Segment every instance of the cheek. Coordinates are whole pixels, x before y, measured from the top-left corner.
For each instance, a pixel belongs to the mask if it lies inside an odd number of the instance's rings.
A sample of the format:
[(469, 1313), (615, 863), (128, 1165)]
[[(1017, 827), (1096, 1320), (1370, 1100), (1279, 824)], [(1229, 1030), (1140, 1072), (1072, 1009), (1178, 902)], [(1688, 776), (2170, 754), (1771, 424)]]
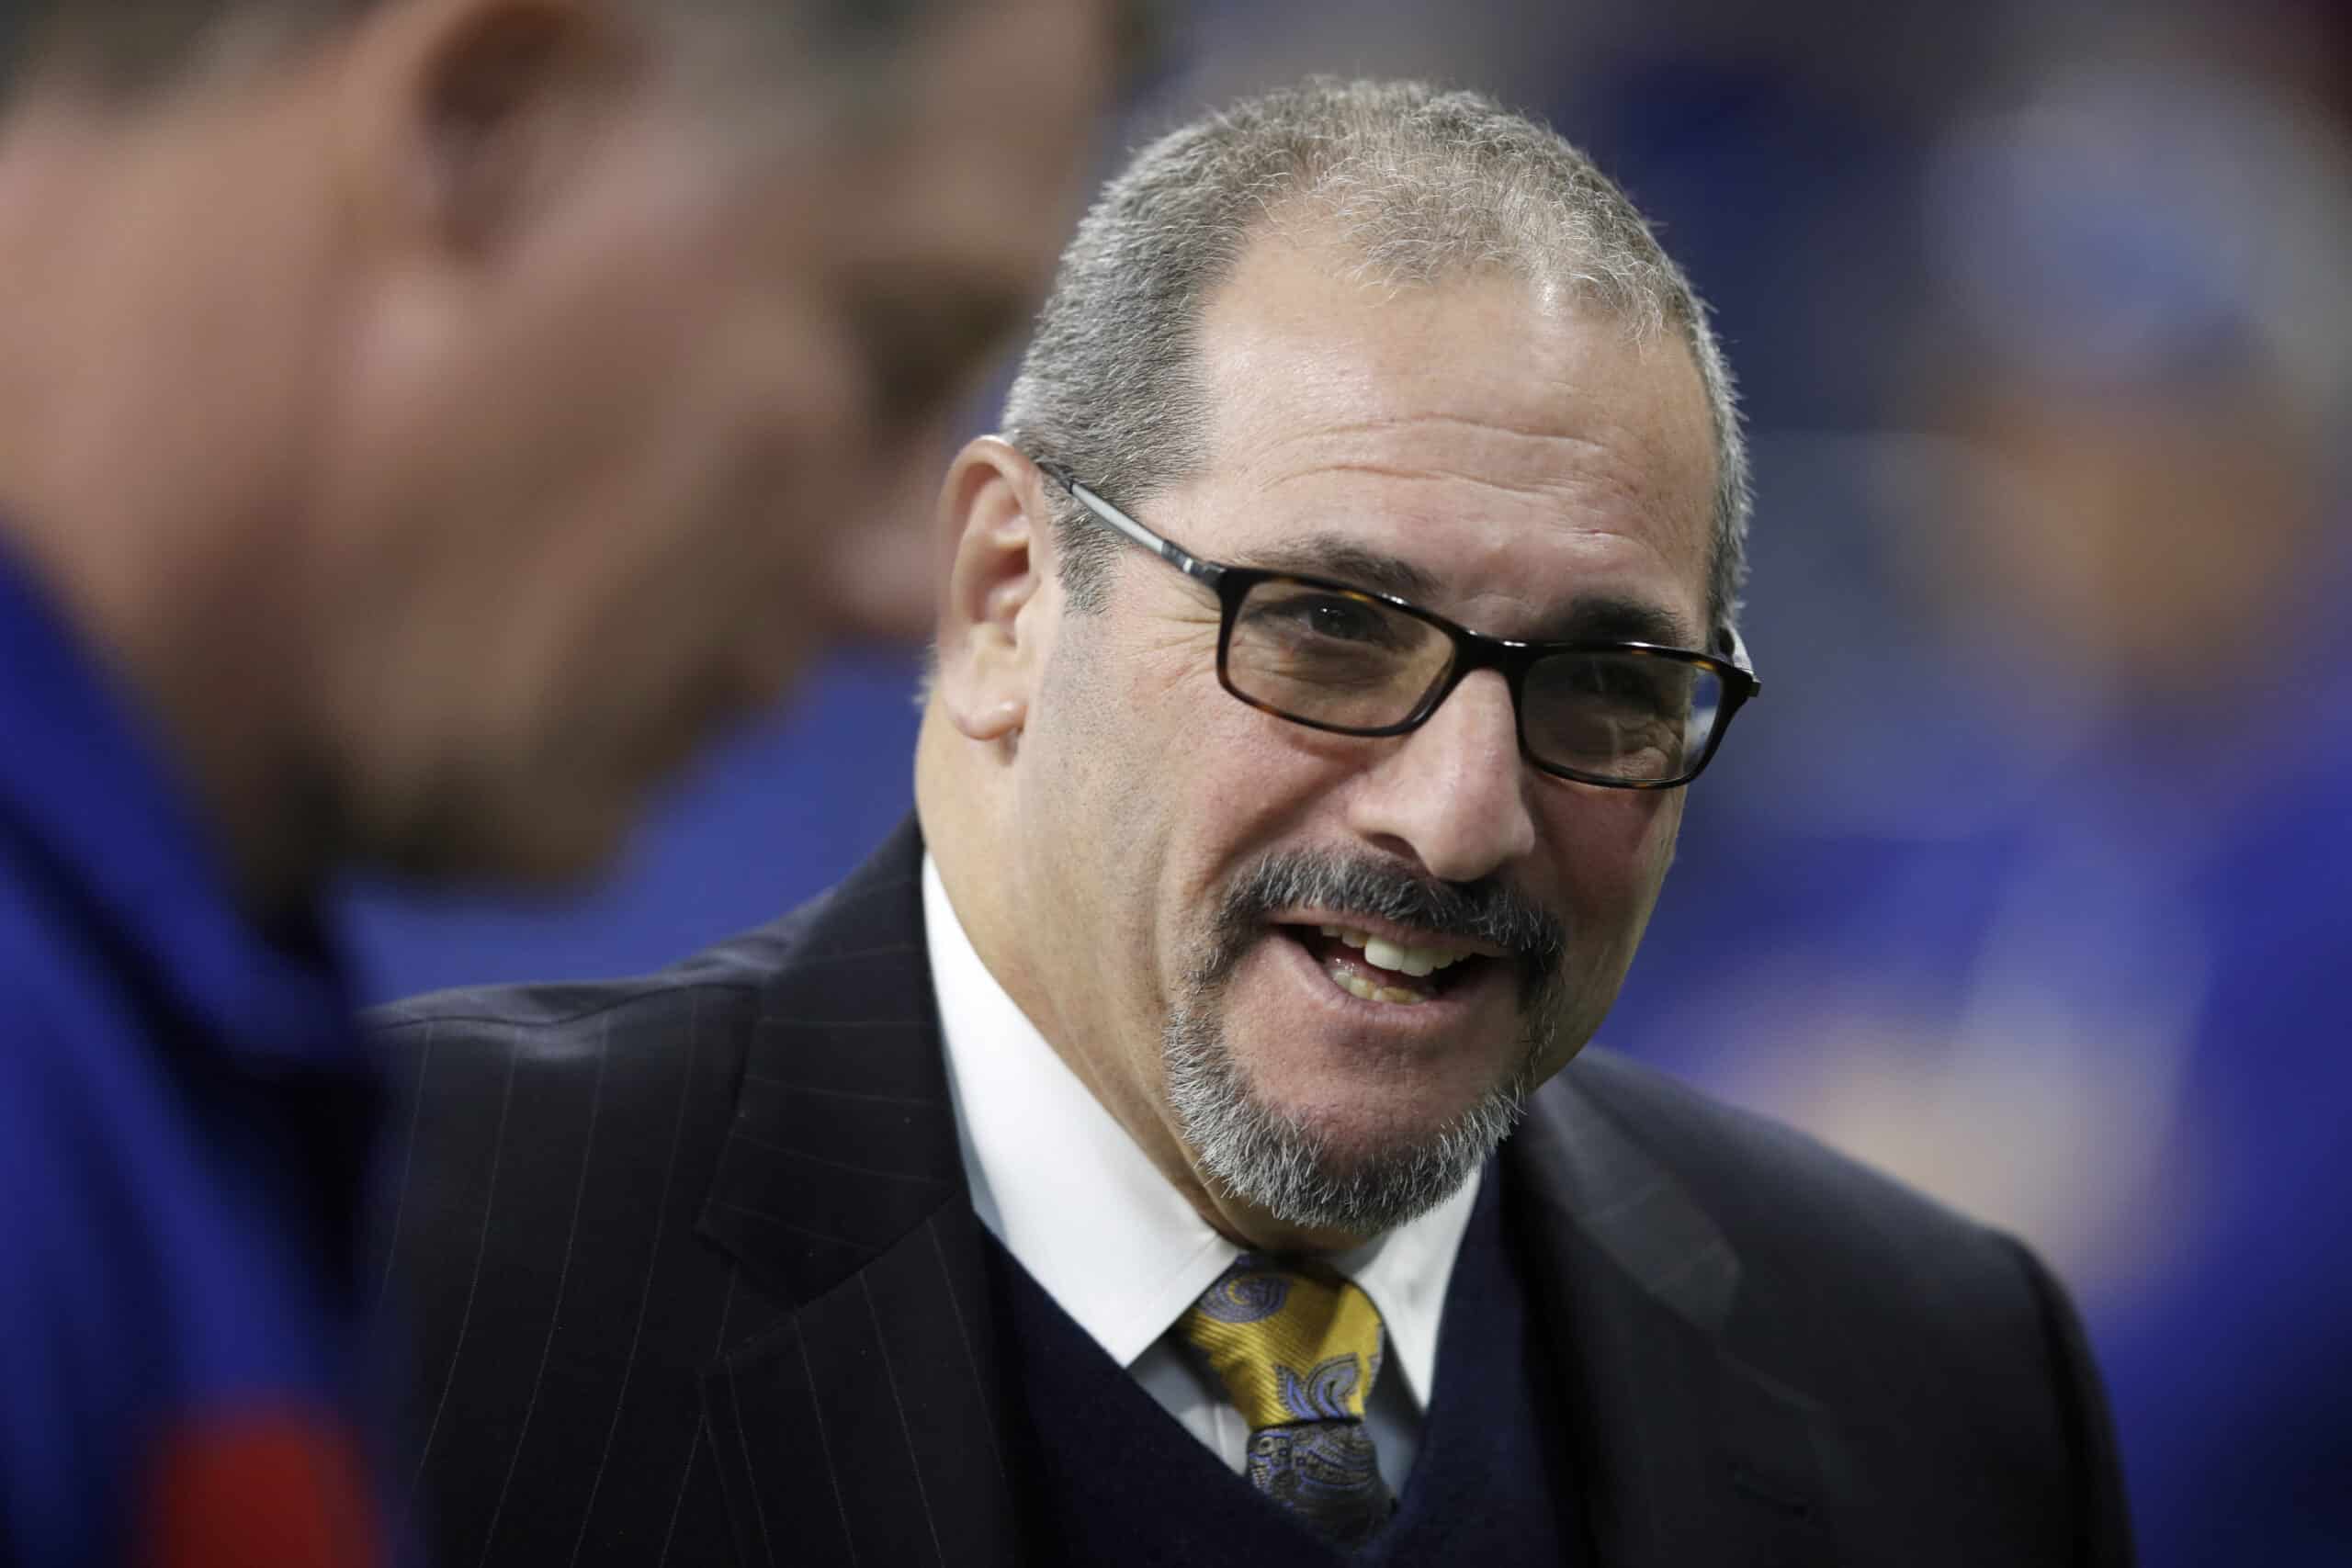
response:
[(1141, 609), (1128, 598), (1133, 583), (1114, 583), (1111, 603), (1098, 614), (1066, 613), (1034, 707), (1033, 724), (1068, 734), (1069, 750), (1083, 766), (1136, 781), (1154, 797), (1160, 816), (1184, 816), (1198, 809), (1192, 797), (1234, 787), (1235, 778), (1264, 767), (1270, 755), (1255, 712), (1225, 694), (1216, 678), (1215, 611), (1204, 622)]
[(1164, 920), (1165, 913), (1148, 913), (1170, 888), (1189, 879), (1183, 863), (1198, 858), (1203, 841), (1220, 829), (1218, 802), (1233, 790), (1230, 749), (1201, 723), (1223, 698), (1210, 672), (1208, 690), (1181, 672), (1171, 681), (1159, 660), (1139, 656), (1115, 606), (1104, 615), (1066, 615), (1035, 696), (1019, 748), (1023, 788), (1039, 842), (1057, 845), (1080, 877), (1131, 906), (1119, 918), (1130, 923)]
[(721, 181), (687, 175), (681, 192), (606, 204), (541, 257), (517, 310), (537, 310), (537, 332), (546, 348), (532, 375), (539, 401), (595, 404), (594, 428), (576, 431), (576, 464), (599, 470), (612, 505), (628, 517), (614, 526), (637, 533), (635, 555), (708, 564), (712, 574), (772, 568), (802, 541), (798, 524), (839, 506), (827, 478), (868, 460), (870, 441), (860, 422), (867, 391), (854, 348), (818, 278), (823, 250), (810, 243), (781, 252), (760, 224), (749, 224), (740, 191)]
[(830, 631), (834, 616), (840, 542), (852, 525), (852, 491), (862, 473), (822, 344), (743, 321), (742, 313), (716, 306), (696, 315), (662, 351), (634, 419), (613, 438), (626, 457), (605, 505), (612, 588), (675, 620), (676, 653), (721, 649), (747, 682), (763, 694), (790, 673), (807, 642)]
[(1571, 787), (1551, 805), (1549, 835), (1573, 922), (1588, 932), (1606, 936), (1605, 949), (1622, 963), (1630, 959), (1632, 944), (1645, 923), (1671, 860), (1681, 817), (1679, 792), (1605, 791)]
[(1036, 840), (1058, 844), (1068, 874), (1121, 906), (1111, 917), (1147, 950), (1158, 993), (1196, 966), (1226, 887), (1238, 869), (1270, 848), (1315, 838), (1317, 818), (1361, 761), (1351, 741), (1282, 722), (1241, 704), (1220, 687), (1216, 671), (1216, 619), (1145, 618), (1124, 607), (1115, 595), (1104, 615), (1070, 618), (1051, 657), (1022, 747)]
[(1363, 774), (1365, 741), (1317, 732), (1263, 714), (1230, 696), (1216, 681), (1213, 653), (1204, 656), (1205, 672), (1183, 686), (1192, 717), (1164, 765), (1165, 789), (1182, 804), (1164, 894), (1169, 951), (1163, 960), (1172, 980), (1197, 968), (1217, 942), (1217, 917), (1239, 874), (1272, 852), (1349, 843), (1344, 804), (1349, 783)]

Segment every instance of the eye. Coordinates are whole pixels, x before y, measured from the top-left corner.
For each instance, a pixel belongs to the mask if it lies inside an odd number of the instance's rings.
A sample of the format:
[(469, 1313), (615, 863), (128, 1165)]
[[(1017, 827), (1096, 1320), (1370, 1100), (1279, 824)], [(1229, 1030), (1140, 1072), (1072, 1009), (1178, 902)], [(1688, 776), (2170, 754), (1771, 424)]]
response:
[(1258, 608), (1258, 619), (1272, 622), (1291, 637), (1371, 649), (1395, 649), (1406, 644), (1393, 613), (1374, 604), (1336, 592), (1295, 590), (1278, 597), (1270, 597)]
[(1668, 683), (1657, 670), (1628, 662), (1601, 666), (1597, 671), (1592, 688), (1594, 694), (1615, 702), (1628, 709), (1647, 714), (1665, 714), (1673, 705), (1668, 690)]

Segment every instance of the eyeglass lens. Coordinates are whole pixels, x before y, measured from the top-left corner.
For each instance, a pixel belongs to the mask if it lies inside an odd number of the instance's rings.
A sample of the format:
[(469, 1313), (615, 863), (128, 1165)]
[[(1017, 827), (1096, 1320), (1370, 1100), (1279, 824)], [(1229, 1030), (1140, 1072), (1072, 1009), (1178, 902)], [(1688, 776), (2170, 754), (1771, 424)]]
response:
[[(1375, 599), (1277, 577), (1253, 584), (1237, 609), (1226, 653), (1226, 678), (1240, 694), (1282, 715), (1340, 729), (1375, 730), (1406, 722), (1451, 671), (1454, 644), (1442, 629)], [(1634, 652), (1556, 653), (1530, 667), (1521, 692), (1521, 729), (1528, 750), (1543, 763), (1600, 778), (1635, 783), (1677, 779), (1703, 755), (1722, 708), (1723, 681), (1706, 666)]]

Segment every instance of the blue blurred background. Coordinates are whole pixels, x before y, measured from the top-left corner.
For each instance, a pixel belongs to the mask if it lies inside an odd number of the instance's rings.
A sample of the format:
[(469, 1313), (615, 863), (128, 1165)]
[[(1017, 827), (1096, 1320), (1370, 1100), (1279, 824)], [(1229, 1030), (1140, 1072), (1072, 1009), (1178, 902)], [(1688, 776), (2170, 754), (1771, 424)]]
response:
[[(1196, 7), (1182, 63), (1123, 137), (1306, 71), (1424, 75), (1481, 87), (1544, 114), (1627, 185), (1716, 307), (1757, 434), (1759, 488), (1747, 631), (1767, 686), (1692, 798), (1680, 863), (1605, 1041), (1783, 1117), (2035, 1243), (2072, 1283), (2111, 1382), (2147, 1563), (2352, 1564), (2352, 6), (2336, 0), (2176, 0), (2169, 4), (1565, 6), (1535, 0), (1356, 1)], [(488, 979), (605, 975), (650, 967), (786, 908), (845, 873), (910, 806), (915, 651), (847, 657), (680, 789), (609, 885), (561, 907), (422, 900), (391, 888), (353, 888), (347, 909), (375, 997)]]

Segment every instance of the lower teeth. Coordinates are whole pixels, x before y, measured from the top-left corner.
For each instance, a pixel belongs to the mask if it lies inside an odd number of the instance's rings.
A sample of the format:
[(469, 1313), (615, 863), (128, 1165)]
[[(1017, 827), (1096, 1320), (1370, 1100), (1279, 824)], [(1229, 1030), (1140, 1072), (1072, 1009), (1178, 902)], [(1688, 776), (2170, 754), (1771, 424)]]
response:
[(1404, 1005), (1417, 1004), (1429, 999), (1424, 994), (1398, 987), (1375, 985), (1351, 969), (1333, 963), (1327, 965), (1326, 972), (1336, 986), (1359, 998)]

